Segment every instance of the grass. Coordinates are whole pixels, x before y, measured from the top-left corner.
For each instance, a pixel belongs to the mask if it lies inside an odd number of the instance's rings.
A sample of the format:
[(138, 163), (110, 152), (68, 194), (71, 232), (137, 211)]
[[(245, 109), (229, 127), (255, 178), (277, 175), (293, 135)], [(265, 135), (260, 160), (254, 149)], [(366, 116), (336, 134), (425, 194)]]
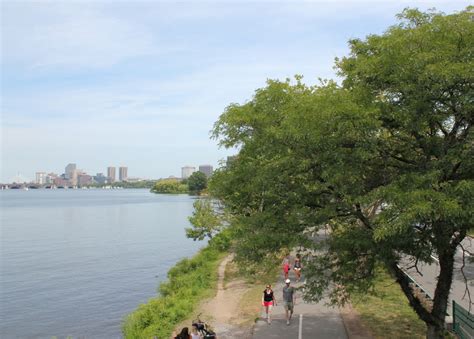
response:
[(125, 338), (169, 338), (175, 325), (184, 319), (192, 313), (199, 302), (215, 293), (215, 288), (217, 280), (217, 267), (224, 254), (220, 251), (212, 246), (208, 246), (191, 259), (185, 259), (176, 264), (168, 273), (168, 281), (161, 283), (159, 288), (160, 296), (149, 300), (146, 304), (142, 304), (134, 312), (127, 316), (122, 327), (123, 333)]
[(399, 286), (389, 274), (384, 271), (380, 271), (380, 274), (375, 284), (376, 295), (357, 295), (353, 296), (353, 306), (360, 315), (364, 323), (372, 332), (376, 338), (392, 339), (401, 338), (413, 339), (426, 337), (426, 326), (424, 322), (420, 320), (415, 312), (409, 305), (407, 300)]

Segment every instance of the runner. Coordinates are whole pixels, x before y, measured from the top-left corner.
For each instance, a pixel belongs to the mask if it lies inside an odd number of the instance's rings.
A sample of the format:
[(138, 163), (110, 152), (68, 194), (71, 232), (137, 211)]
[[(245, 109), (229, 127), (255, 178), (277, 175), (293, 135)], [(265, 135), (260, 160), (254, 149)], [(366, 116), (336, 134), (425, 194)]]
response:
[(297, 253), (294, 264), (294, 268), (293, 268), (295, 272), (296, 276), (296, 282), (299, 282), (301, 277), (301, 270), (302, 268), (300, 255), (298, 254)]
[(283, 296), (284, 306), (286, 314), (287, 325), (289, 325), (294, 310), (295, 298), (296, 300), (295, 288), (289, 285), (291, 283), (290, 279), (286, 279), (285, 282), (286, 285), (283, 288)]
[(288, 275), (290, 268), (290, 262), (289, 255), (287, 255), (283, 260), (282, 266), (283, 264), (283, 269), (285, 280), (288, 279)]
[(276, 306), (276, 302), (274, 296), (273, 290), (271, 289), (271, 285), (267, 285), (265, 290), (263, 291), (262, 302), (262, 306), (264, 306), (266, 311), (266, 315), (268, 324), (271, 324), (271, 310), (273, 306)]

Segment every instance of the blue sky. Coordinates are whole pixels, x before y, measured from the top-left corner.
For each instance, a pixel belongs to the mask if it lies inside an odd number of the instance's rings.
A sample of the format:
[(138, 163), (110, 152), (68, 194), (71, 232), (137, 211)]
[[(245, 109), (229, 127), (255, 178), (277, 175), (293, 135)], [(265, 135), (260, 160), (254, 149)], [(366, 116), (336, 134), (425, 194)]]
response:
[(142, 2), (82, 1), (31, 2), (1, 1), (1, 169), (0, 182), (10, 182), (18, 172), (31, 180), (37, 171), (62, 173), (67, 163), (73, 162), (89, 173), (105, 172), (108, 165), (129, 166), (129, 176), (149, 178), (180, 176), (180, 167), (187, 165), (211, 164), (216, 167), (232, 150), (219, 149), (215, 140), (210, 140), (209, 131), (227, 105), (234, 102), (242, 103), (251, 98), (255, 89), (264, 86), (266, 79), (281, 79), (302, 73), (307, 83), (316, 83), (318, 78), (334, 78), (333, 59), (348, 54), (347, 39), (380, 33), (396, 22), (395, 15), (405, 7), (436, 8), (447, 13), (461, 10), (470, 5), (468, 1), (354, 1), (231, 2), (227, 1)]

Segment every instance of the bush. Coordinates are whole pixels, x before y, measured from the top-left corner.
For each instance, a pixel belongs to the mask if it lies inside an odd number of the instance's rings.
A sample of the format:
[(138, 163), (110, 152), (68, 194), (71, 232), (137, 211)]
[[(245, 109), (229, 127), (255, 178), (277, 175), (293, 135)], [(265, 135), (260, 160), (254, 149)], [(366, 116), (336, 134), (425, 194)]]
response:
[(222, 256), (222, 245), (220, 241), (217, 245), (210, 244), (205, 248), (200, 251), (192, 259), (184, 259), (179, 262), (172, 268), (168, 271), (168, 281), (161, 283), (158, 289), (160, 296), (156, 298), (151, 299), (145, 304), (140, 305), (134, 312), (127, 316), (122, 327), (123, 333), (125, 338), (169, 338), (176, 324), (185, 319), (193, 310), (196, 304), (213, 290), (217, 280), (217, 267)]
[(159, 181), (158, 181), (151, 190), (151, 192), (157, 193), (176, 194), (184, 193), (188, 193), (188, 186), (177, 179), (163, 179)]

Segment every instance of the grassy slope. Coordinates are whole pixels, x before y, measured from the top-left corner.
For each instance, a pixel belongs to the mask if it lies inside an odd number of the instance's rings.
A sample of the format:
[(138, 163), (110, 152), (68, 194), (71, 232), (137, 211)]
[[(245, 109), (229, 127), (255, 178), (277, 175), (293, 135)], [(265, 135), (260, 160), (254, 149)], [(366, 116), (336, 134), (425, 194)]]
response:
[(207, 247), (199, 252), (197, 255), (190, 259), (185, 259), (181, 261), (169, 271), (168, 276), (169, 280), (161, 284), (159, 289), (160, 293), (159, 297), (150, 299), (146, 304), (142, 304), (134, 312), (127, 316), (122, 327), (125, 338), (169, 338), (175, 325), (187, 317), (193, 310), (199, 301), (210, 296), (214, 293), (217, 280), (217, 268), (221, 259), (225, 254), (212, 247)]
[(397, 283), (385, 272), (381, 272), (375, 286), (377, 295), (359, 295), (353, 296), (353, 306), (360, 314), (363, 321), (376, 337), (385, 339), (396, 338), (425, 338), (426, 332), (426, 327), (423, 321), (421, 321), (409, 305), (407, 300)]

